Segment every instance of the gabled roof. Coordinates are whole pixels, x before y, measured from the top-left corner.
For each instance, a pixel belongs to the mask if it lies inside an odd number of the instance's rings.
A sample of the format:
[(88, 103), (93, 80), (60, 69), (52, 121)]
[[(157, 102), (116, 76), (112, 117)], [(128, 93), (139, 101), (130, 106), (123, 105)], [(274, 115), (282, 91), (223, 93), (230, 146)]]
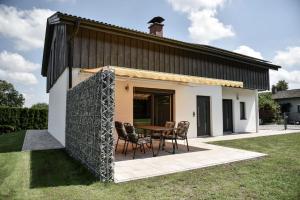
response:
[[(95, 29), (103, 30), (117, 33), (122, 34), (140, 39), (150, 40), (164, 44), (166, 44), (196, 52), (217, 57), (224, 59), (253, 65), (257, 67), (277, 70), (282, 67), (273, 64), (268, 61), (240, 54), (230, 51), (206, 45), (197, 44), (185, 42), (164, 37), (155, 36), (155, 35), (135, 30), (114, 25), (90, 19), (80, 17), (60, 12), (56, 12), (56, 13), (49, 17), (47, 21), (47, 25), (45, 37), (44, 57), (45, 57), (46, 49), (50, 41), (49, 37), (51, 37), (51, 26), (56, 24), (63, 23), (74, 25), (80, 21), (80, 27)], [(47, 63), (44, 63), (46, 59), (43, 59), (42, 75), (46, 75)]]
[(276, 99), (285, 99), (296, 98), (300, 98), (300, 89), (292, 89), (294, 90), (279, 91), (271, 96), (273, 97), (271, 98)]

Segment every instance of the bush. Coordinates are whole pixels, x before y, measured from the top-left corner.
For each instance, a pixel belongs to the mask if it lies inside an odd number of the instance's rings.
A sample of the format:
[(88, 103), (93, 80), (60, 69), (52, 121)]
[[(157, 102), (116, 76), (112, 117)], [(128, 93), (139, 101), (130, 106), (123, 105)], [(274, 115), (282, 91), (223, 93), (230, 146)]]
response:
[(8, 125), (0, 125), (0, 134), (4, 133), (8, 133), (13, 132), (15, 131), (15, 127)]
[(6, 107), (0, 107), (0, 126), (11, 126), (15, 128), (15, 130), (37, 129), (47, 129), (48, 114), (48, 110), (46, 109), (36, 109), (26, 108)]
[(270, 123), (278, 121), (280, 118), (280, 107), (278, 103), (272, 99), (272, 93), (268, 92), (263, 92), (265, 93), (259, 93), (259, 117), (264, 125), (264, 123)]

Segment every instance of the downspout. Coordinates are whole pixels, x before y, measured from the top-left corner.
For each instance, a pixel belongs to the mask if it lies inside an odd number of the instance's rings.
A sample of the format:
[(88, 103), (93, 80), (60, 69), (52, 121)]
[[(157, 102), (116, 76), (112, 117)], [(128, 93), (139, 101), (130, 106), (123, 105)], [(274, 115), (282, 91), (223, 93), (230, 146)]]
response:
[(69, 89), (73, 88), (72, 87), (72, 75), (73, 59), (73, 53), (74, 43), (74, 39), (77, 34), (79, 30), (80, 22), (80, 20), (76, 20), (74, 26), (74, 28), (72, 34), (69, 39), (68, 42), (69, 43), (68, 48), (69, 48), (68, 53), (68, 58), (69, 62), (67, 63), (69, 63), (68, 67), (69, 71)]
[(255, 93), (255, 105), (256, 109), (255, 107), (256, 111), (256, 133), (260, 132), (259, 131), (259, 102), (258, 95), (258, 91), (256, 88)]

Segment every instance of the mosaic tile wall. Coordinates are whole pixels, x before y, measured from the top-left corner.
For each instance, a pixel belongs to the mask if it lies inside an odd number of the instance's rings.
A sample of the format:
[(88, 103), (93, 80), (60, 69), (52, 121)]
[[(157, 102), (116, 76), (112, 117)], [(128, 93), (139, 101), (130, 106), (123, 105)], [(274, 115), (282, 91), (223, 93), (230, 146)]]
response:
[(113, 155), (113, 131), (114, 95), (115, 79), (114, 72), (110, 70), (105, 70), (98, 73), (68, 91), (67, 96), (66, 131), (66, 149), (69, 155), (78, 160), (84, 165), (98, 178), (102, 181), (113, 181), (113, 166), (114, 162)]

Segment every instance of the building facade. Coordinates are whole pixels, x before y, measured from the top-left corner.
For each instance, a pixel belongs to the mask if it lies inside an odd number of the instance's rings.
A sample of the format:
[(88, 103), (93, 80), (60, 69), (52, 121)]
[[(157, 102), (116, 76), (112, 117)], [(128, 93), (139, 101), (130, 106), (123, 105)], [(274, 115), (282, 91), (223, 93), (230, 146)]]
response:
[[(210, 46), (188, 43), (163, 37), (162, 21), (152, 21), (150, 27), (150, 34), (111, 25), (58, 12), (48, 18), (43, 57), (42, 75), (47, 77), (47, 92), (49, 92), (49, 122), (48, 131), (64, 145), (65, 141), (66, 91), (91, 76), (93, 70), (103, 67), (114, 67), (116, 71), (115, 100), (115, 120), (137, 124), (149, 124), (162, 125), (166, 121), (187, 121), (191, 122), (188, 137), (209, 136), (216, 136), (234, 132), (258, 132), (258, 104), (257, 95), (258, 91), (269, 89), (269, 69), (276, 70), (280, 67), (266, 61), (242, 55)], [(147, 72), (153, 72), (150, 76)]]

